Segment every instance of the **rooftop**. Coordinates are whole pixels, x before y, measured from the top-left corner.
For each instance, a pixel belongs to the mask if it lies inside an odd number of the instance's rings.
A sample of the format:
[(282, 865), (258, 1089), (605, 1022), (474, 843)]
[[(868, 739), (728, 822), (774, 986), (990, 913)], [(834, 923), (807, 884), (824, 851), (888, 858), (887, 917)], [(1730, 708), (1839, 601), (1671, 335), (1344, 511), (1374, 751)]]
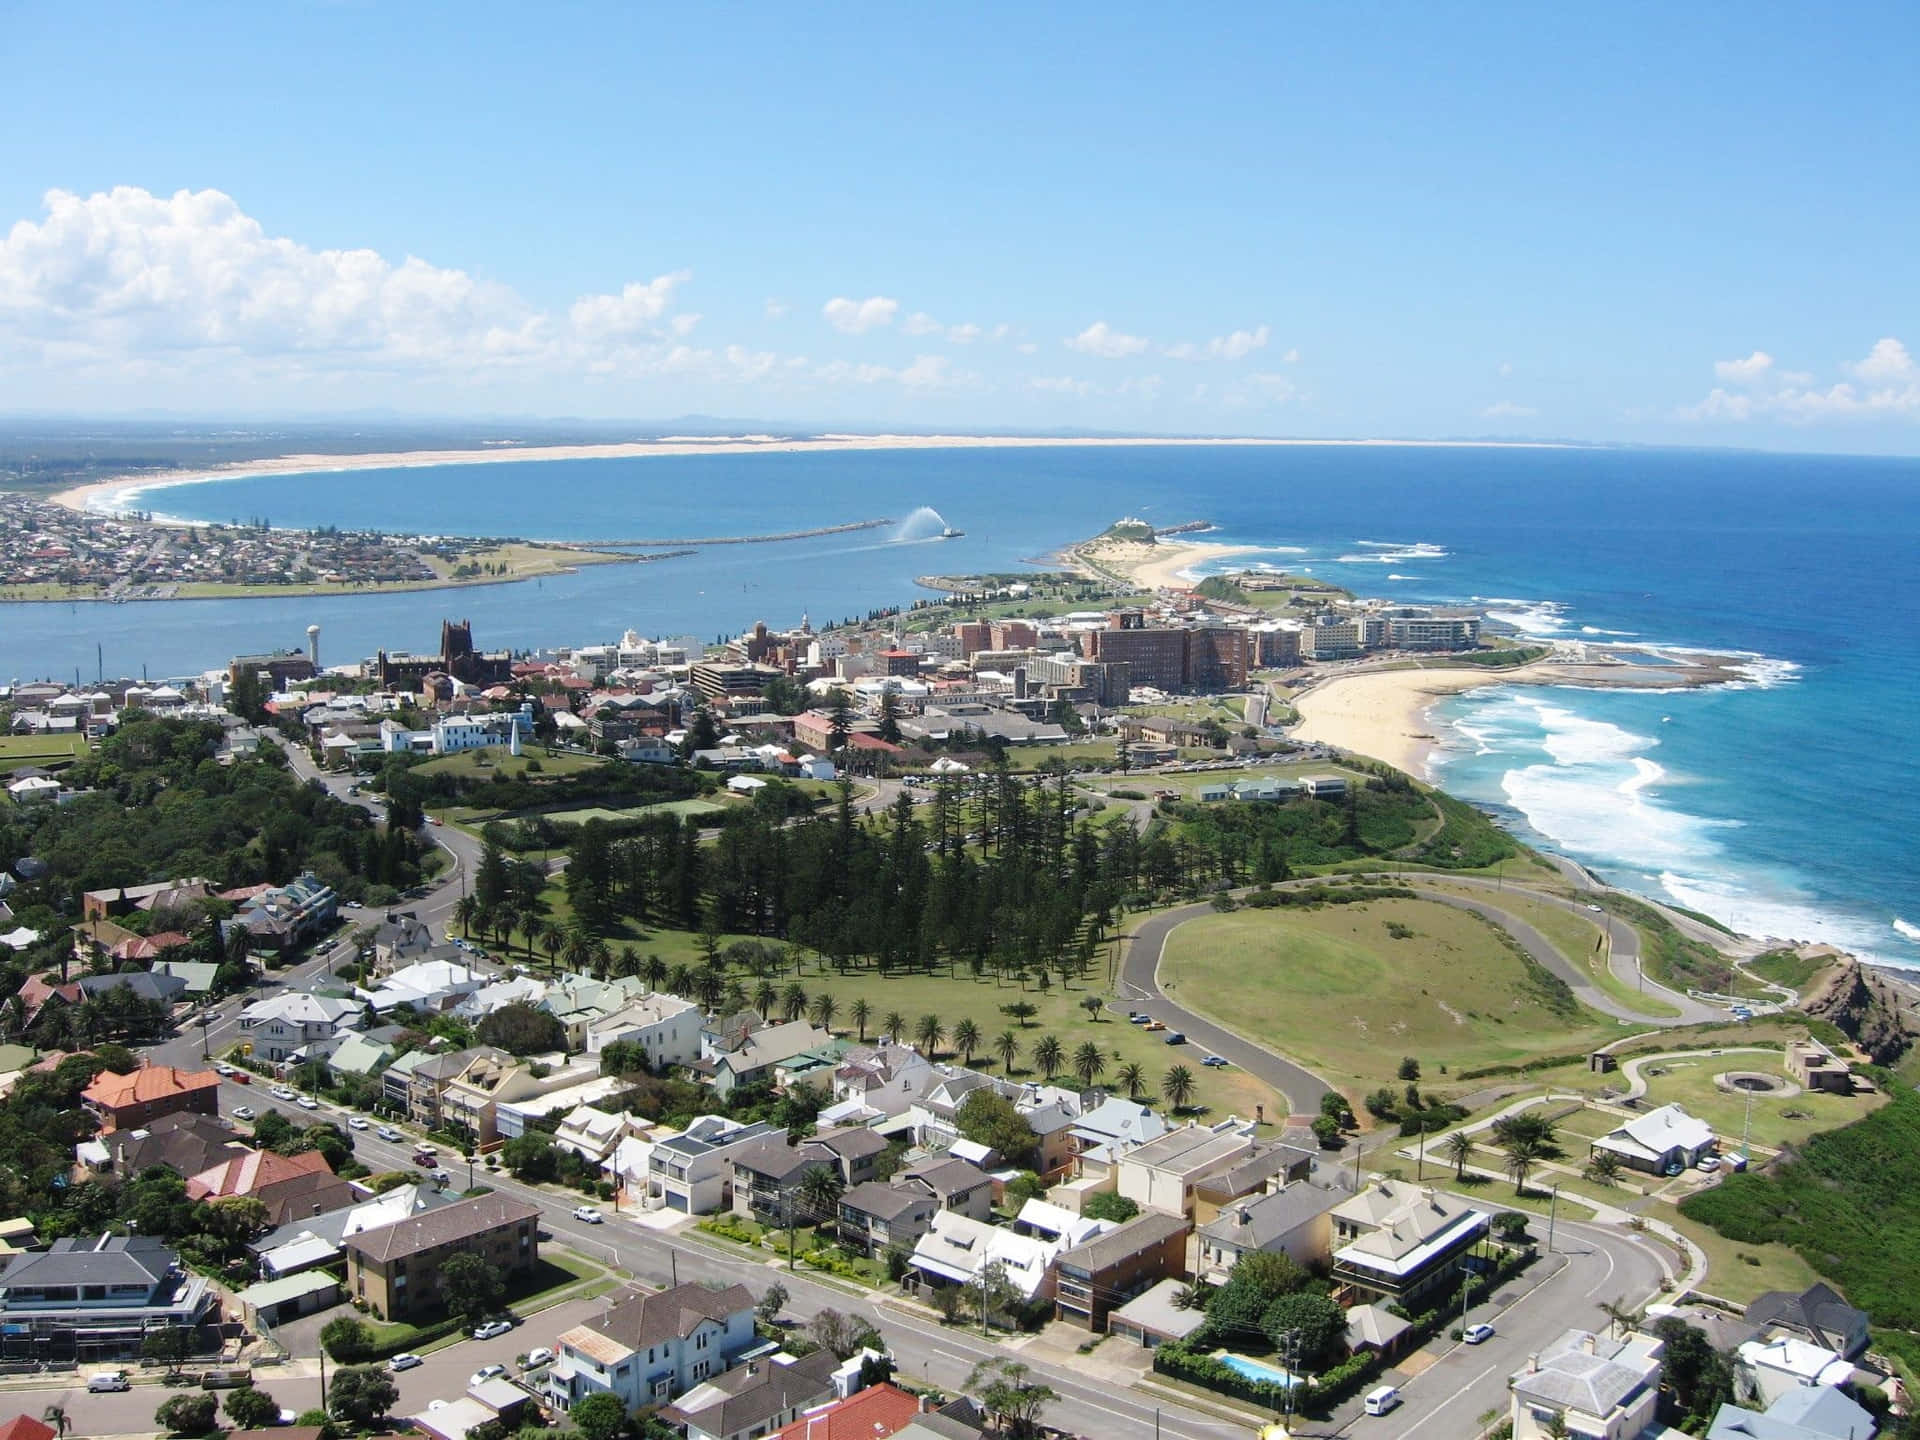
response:
[(363, 1232), (347, 1239), (347, 1248), (369, 1260), (384, 1262), (454, 1243), (510, 1224), (537, 1219), (540, 1207), (496, 1192), (465, 1200), (370, 1231)]

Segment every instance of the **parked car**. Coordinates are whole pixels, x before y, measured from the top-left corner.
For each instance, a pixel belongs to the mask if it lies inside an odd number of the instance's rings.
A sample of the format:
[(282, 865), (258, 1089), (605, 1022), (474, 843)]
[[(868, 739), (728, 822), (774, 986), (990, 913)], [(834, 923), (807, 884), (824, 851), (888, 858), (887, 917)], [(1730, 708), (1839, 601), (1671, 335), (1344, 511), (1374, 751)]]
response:
[(296, 1099), (297, 1092), (285, 1085), (276, 1085), (270, 1091), (274, 1098), (284, 1101)]
[(1482, 1322), (1466, 1327), (1462, 1334), (1463, 1341), (1469, 1345), (1476, 1345), (1481, 1344), (1494, 1337), (1495, 1331), (1494, 1325)]
[(403, 1133), (389, 1126), (381, 1126), (375, 1132), (378, 1138), (389, 1143), (399, 1142), (404, 1139)]
[(1363, 1403), (1364, 1412), (1370, 1416), (1382, 1416), (1387, 1414), (1401, 1402), (1401, 1395), (1398, 1388), (1390, 1385), (1382, 1385), (1367, 1394)]
[(216, 1073), (222, 1077), (230, 1077), (236, 1073), (236, 1067), (224, 1062), (218, 1062), (214, 1068)]
[(302, 1095), (297, 1098), (296, 1104), (302, 1109), (311, 1111), (319, 1109), (318, 1102), (310, 1096)]
[(577, 1220), (590, 1225), (596, 1225), (604, 1223), (604, 1216), (596, 1208), (584, 1205), (575, 1208), (571, 1213), (573, 1217)]
[(369, 1122), (364, 1116), (354, 1115), (347, 1122), (350, 1129), (356, 1131), (366, 1131), (369, 1127)]
[(130, 1380), (126, 1372), (122, 1370), (100, 1371), (88, 1378), (87, 1389), (90, 1393), (118, 1392), (130, 1390)]
[(1183, 1032), (1171, 1031), (1165, 1035), (1164, 1043), (1171, 1046), (1183, 1045), (1187, 1042)]
[(469, 1381), (469, 1386), (477, 1386), (490, 1380), (502, 1377), (506, 1374), (505, 1366), (497, 1363), (483, 1366), (471, 1375)]
[(233, 1118), (246, 1121), (251, 1121), (256, 1118), (256, 1113), (251, 1106), (242, 1105), (234, 1108), (230, 1113)]
[(1225, 1068), (1230, 1063), (1218, 1055), (1210, 1054), (1202, 1060), (1202, 1065), (1212, 1068)]
[(236, 1084), (245, 1085), (251, 1085), (252, 1076), (247, 1071), (241, 1070), (235, 1070), (230, 1077)]
[(553, 1350), (546, 1347), (537, 1347), (526, 1355), (523, 1368), (529, 1370), (552, 1363), (555, 1357)]
[(424, 1363), (420, 1355), (409, 1352), (403, 1352), (393, 1356), (388, 1360), (387, 1367), (390, 1371), (399, 1372), (418, 1367)]
[(478, 1340), (492, 1339), (510, 1333), (513, 1327), (512, 1320), (505, 1318), (497, 1318), (482, 1323), (471, 1332), (471, 1338)]
[(1696, 1168), (1702, 1172), (1711, 1173), (1715, 1172), (1721, 1168), (1721, 1161), (1719, 1157), (1710, 1154), (1700, 1157), (1696, 1163)]
[(1144, 1028), (1149, 1031), (1159, 1031), (1167, 1029), (1165, 1023), (1155, 1019), (1149, 1019)]

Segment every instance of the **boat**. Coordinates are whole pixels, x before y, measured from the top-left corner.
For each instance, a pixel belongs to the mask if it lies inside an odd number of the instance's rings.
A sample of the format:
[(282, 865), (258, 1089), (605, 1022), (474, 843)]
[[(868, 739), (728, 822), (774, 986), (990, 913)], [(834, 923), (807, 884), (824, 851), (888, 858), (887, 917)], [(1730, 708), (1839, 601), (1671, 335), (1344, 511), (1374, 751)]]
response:
[(938, 538), (942, 540), (962, 537), (966, 533), (962, 530), (949, 526), (942, 529)]

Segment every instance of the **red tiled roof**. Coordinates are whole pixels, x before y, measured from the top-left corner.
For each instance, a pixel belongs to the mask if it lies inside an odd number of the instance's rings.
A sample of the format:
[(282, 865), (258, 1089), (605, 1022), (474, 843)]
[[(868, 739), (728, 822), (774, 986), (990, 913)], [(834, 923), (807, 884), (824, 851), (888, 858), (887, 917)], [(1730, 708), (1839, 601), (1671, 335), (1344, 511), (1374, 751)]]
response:
[(144, 1066), (128, 1074), (103, 1071), (82, 1091), (82, 1098), (111, 1110), (218, 1087), (220, 1077), (213, 1071), (185, 1071), (169, 1066)]
[(0, 1440), (52, 1440), (56, 1433), (54, 1428), (22, 1413), (0, 1424)]
[(888, 1383), (882, 1383), (858, 1392), (846, 1399), (812, 1413), (772, 1433), (768, 1440), (881, 1440), (906, 1426), (919, 1415), (919, 1403), (916, 1397)]
[(323, 1172), (331, 1174), (331, 1167), (319, 1151), (312, 1150), (286, 1157), (271, 1151), (247, 1151), (190, 1179), (186, 1184), (190, 1200), (254, 1194), (267, 1186), (305, 1175)]

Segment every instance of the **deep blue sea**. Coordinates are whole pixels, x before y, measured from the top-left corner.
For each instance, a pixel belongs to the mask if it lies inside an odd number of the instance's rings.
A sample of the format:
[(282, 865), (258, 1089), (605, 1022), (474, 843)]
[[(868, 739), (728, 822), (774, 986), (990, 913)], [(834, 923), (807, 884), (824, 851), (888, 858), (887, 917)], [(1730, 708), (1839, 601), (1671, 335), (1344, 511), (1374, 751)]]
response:
[(1264, 547), (1235, 562), (1305, 568), (1363, 592), (1424, 600), (1481, 600), (1530, 633), (1751, 652), (1753, 683), (1709, 691), (1647, 693), (1497, 687), (1448, 701), (1436, 712), (1447, 747), (1434, 775), (1458, 794), (1496, 809), (1519, 831), (1627, 883), (1760, 933), (1829, 940), (1885, 962), (1920, 967), (1920, 623), (1920, 461), (1709, 452), (1317, 447), (934, 450), (553, 461), (228, 479), (152, 492), (142, 504), (196, 521), (265, 515), (276, 526), (338, 525), (568, 539), (760, 533), (908, 513), (925, 504), (966, 535), (947, 542), (896, 541), (887, 530), (766, 545), (722, 547), (651, 565), (600, 567), (539, 583), (387, 597), (0, 608), (0, 675), (92, 677), (99, 644), (107, 674), (196, 672), (238, 651), (303, 644), (308, 623), (321, 625), (323, 660), (434, 645), (442, 616), (471, 616), (481, 645), (525, 647), (610, 640), (631, 626), (645, 634), (714, 637), (752, 623), (836, 619), (912, 598), (917, 573), (1012, 569), (1132, 513), (1163, 524), (1210, 519), (1218, 540)]

